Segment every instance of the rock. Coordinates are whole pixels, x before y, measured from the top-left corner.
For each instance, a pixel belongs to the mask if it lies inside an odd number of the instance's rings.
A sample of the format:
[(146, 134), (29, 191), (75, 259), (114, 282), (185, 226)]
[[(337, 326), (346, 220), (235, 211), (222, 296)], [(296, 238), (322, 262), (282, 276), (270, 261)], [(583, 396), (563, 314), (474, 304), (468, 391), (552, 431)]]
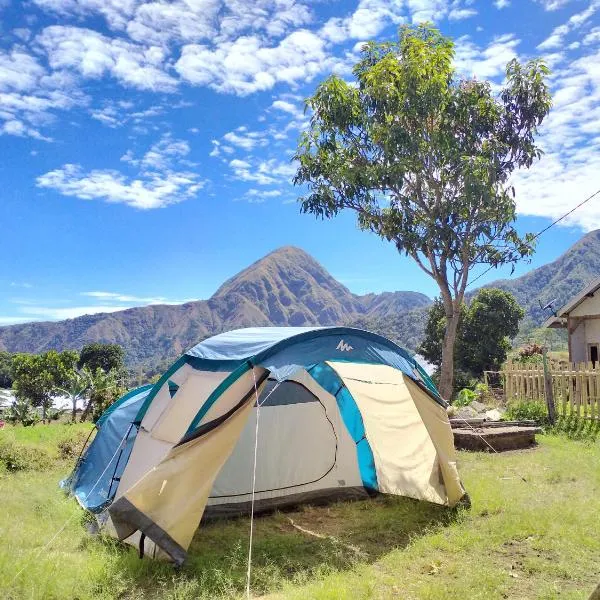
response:
[(482, 413), (486, 411), (486, 406), (482, 403), (478, 401), (474, 400), (468, 405), (478, 413)]
[(489, 421), (500, 421), (502, 418), (504, 411), (501, 412), (501, 411), (497, 409), (493, 409), (485, 412), (485, 419)]
[(460, 419), (467, 419), (476, 418), (478, 415), (477, 411), (470, 405), (466, 406), (458, 407), (455, 411), (454, 417)]

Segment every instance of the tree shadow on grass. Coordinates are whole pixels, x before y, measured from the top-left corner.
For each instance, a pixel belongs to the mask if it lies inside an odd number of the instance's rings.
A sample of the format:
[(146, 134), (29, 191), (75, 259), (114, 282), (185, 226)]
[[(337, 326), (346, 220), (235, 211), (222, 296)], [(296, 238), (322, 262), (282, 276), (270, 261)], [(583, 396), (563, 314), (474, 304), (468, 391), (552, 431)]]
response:
[[(302, 584), (331, 572), (349, 569), (359, 564), (371, 563), (395, 549), (405, 548), (411, 540), (444, 527), (456, 519), (459, 512), (441, 506), (393, 496), (379, 496), (365, 501), (342, 502), (320, 507), (304, 506), (255, 518), (252, 557), (252, 593), (258, 595), (276, 591), (285, 583)], [(175, 573), (172, 567), (147, 560), (136, 563), (132, 552), (121, 565), (123, 576), (143, 588), (154, 585), (162, 588), (164, 593), (153, 597), (198, 598), (238, 597), (245, 591), (250, 521), (245, 517), (203, 523), (194, 536), (185, 565)]]

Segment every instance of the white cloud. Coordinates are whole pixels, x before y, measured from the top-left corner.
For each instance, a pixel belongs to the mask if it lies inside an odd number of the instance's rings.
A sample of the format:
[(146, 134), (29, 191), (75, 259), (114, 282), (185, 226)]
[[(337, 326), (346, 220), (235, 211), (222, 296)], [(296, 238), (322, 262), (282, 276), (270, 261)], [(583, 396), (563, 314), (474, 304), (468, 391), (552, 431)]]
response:
[(150, 209), (161, 208), (194, 197), (204, 184), (195, 173), (187, 172), (173, 172), (146, 174), (136, 177), (127, 177), (118, 171), (109, 169), (97, 169), (85, 172), (80, 165), (67, 164), (60, 168), (46, 173), (37, 178), (37, 187), (53, 189), (66, 196), (71, 196), (86, 200), (99, 199), (111, 203), (122, 203), (137, 209)]
[(448, 17), (449, 20), (453, 21), (459, 20), (463, 20), (469, 18), (478, 14), (477, 10), (469, 8), (463, 8), (459, 9), (453, 9), (449, 12)]
[(600, 42), (600, 27), (594, 27), (583, 39), (583, 43), (586, 45), (591, 45)]
[(252, 188), (247, 191), (241, 199), (251, 204), (261, 204), (265, 203), (268, 199), (280, 196), (281, 192), (278, 190), (261, 190)]
[(267, 199), (281, 196), (281, 192), (278, 190), (262, 190), (251, 188), (244, 195), (243, 199), (250, 203), (254, 203), (258, 204), (266, 202)]
[(111, 313), (124, 310), (138, 306), (144, 306), (164, 304), (181, 304), (192, 301), (192, 299), (174, 299), (161, 296), (142, 296), (115, 292), (101, 291), (87, 291), (79, 294), (99, 303), (93, 304), (81, 304), (74, 306), (54, 305), (46, 306), (23, 300), (16, 301), (20, 315), (8, 316), (0, 316), (0, 325), (8, 325), (31, 321), (72, 319), (80, 316), (104, 313)]
[(309, 81), (318, 74), (331, 69), (333, 62), (327, 50), (323, 39), (314, 33), (305, 29), (300, 29), (290, 34), (274, 45), (264, 45), (263, 41), (256, 35), (242, 36), (231, 42), (226, 42), (215, 48), (199, 44), (191, 44), (183, 46), (179, 60), (175, 63), (175, 68), (182, 78), (195, 85), (208, 86), (221, 92), (233, 93), (243, 96), (251, 93), (271, 89), (278, 81), (293, 85), (297, 83)]
[(14, 287), (21, 288), (29, 289), (34, 288), (32, 284), (27, 282), (11, 281), (10, 283), (10, 287)]
[(257, 147), (265, 146), (268, 144), (267, 133), (265, 132), (255, 132), (249, 131), (245, 126), (241, 126), (234, 131), (226, 133), (223, 137), (223, 140), (234, 146), (247, 150), (251, 150)]
[(164, 45), (174, 42), (198, 42), (204, 40), (220, 42), (236, 39), (244, 32), (261, 31), (269, 37), (284, 35), (287, 31), (311, 23), (312, 13), (307, 4), (296, 0), (255, 0), (248, 2), (241, 0), (173, 0), (169, 2), (130, 0), (33, 0), (36, 4), (45, 10), (55, 12), (62, 16), (84, 17), (98, 15), (104, 17), (109, 28), (121, 32), (126, 32), (133, 40), (145, 43)]
[[(600, 68), (600, 49), (577, 58), (556, 71), (553, 81), (553, 109), (540, 131), (539, 142), (546, 155), (528, 171), (520, 172), (515, 178), (519, 214), (557, 218), (598, 189), (600, 168)], [(600, 227), (600, 201), (596, 198), (578, 210), (561, 225), (575, 225), (585, 230), (590, 230)]]
[(295, 116), (295, 115), (302, 114), (302, 112), (295, 104), (282, 100), (277, 100), (272, 103), (271, 107), (277, 110), (282, 111)]
[(404, 3), (399, 0), (359, 0), (356, 8), (353, 13), (345, 17), (331, 17), (323, 24), (319, 31), (319, 36), (333, 43), (339, 43), (355, 39), (363, 40), (376, 37), (385, 28), (390, 25), (397, 25), (406, 21), (406, 17), (403, 13)]
[[(190, 151), (190, 147), (187, 141), (174, 139), (169, 135), (165, 135), (161, 140), (152, 146), (140, 160), (139, 163), (144, 169), (163, 171), (172, 167), (174, 162), (188, 155)], [(132, 164), (138, 164), (135, 160), (131, 159)]]
[(407, 4), (410, 12), (413, 23), (418, 23), (426, 21), (436, 21), (442, 18), (447, 14), (448, 6), (448, 2), (445, 0), (407, 0)]
[(176, 79), (167, 73), (166, 54), (164, 48), (157, 46), (144, 46), (118, 38), (110, 38), (90, 29), (68, 26), (57, 25), (45, 28), (36, 38), (36, 42), (43, 48), (47, 55), (50, 66), (54, 69), (64, 69), (72, 71), (86, 78), (98, 79), (110, 74), (125, 86), (146, 90), (159, 91), (173, 91), (177, 84)]
[[(155, 2), (148, 2), (140, 5), (135, 12), (135, 16), (127, 25), (127, 32), (132, 39), (139, 42), (161, 45), (166, 44), (174, 40), (183, 42), (212, 39), (217, 33), (215, 26), (218, 20), (220, 4), (217, 0), (207, 0), (201, 3), (173, 2), (169, 3)], [(197, 9), (201, 6), (201, 10), (194, 10), (194, 3)]]
[(537, 2), (541, 4), (547, 11), (553, 11), (563, 7), (573, 0), (537, 0)]
[(161, 208), (196, 196), (198, 192), (206, 183), (195, 173), (181, 167), (194, 165), (185, 159), (190, 150), (188, 142), (165, 135), (148, 150), (141, 158), (135, 158), (134, 152), (128, 151), (121, 157), (121, 161), (139, 169), (132, 177), (114, 169), (94, 169), (86, 172), (79, 164), (68, 164), (37, 177), (37, 186), (41, 188), (53, 189), (66, 196), (71, 196), (86, 200), (99, 199), (112, 203), (122, 203), (138, 209), (150, 209)]
[(108, 300), (113, 302), (117, 302), (140, 305), (169, 304), (181, 303), (161, 296), (152, 297), (148, 297), (125, 294), (113, 292), (99, 291), (90, 291), (88, 292), (82, 292), (81, 295), (102, 300)]
[(235, 159), (229, 162), (229, 166), (233, 170), (234, 178), (242, 181), (251, 182), (261, 185), (272, 185), (276, 183), (286, 183), (290, 184), (292, 178), (296, 172), (296, 165), (291, 162), (284, 162), (274, 158), (263, 160), (249, 160)]
[(129, 21), (134, 13), (135, 7), (138, 3), (136, 0), (33, 0), (36, 5), (43, 9), (56, 13), (61, 16), (66, 17), (70, 16), (83, 17), (95, 14), (100, 14), (105, 18), (110, 27), (115, 28), (123, 28)]
[(24, 323), (29, 322), (35, 320), (34, 318), (25, 316), (0, 316), (0, 326), (7, 326)]
[(40, 133), (39, 127), (52, 122), (55, 111), (65, 111), (86, 102), (86, 97), (73, 88), (72, 78), (60, 73), (50, 73), (39, 63), (38, 59), (20, 47), (16, 46), (9, 50), (0, 49), (0, 134), (20, 136), (28, 136), (39, 139), (49, 139)]
[(581, 12), (573, 14), (566, 23), (556, 27), (548, 38), (536, 46), (538, 50), (549, 50), (565, 46), (565, 39), (568, 34), (582, 26), (586, 21), (592, 17), (600, 5), (600, 0), (593, 0), (587, 8)]
[(510, 4), (510, 0), (494, 0), (494, 4), (498, 10), (508, 7)]
[(32, 35), (32, 33), (31, 29), (23, 27), (24, 28), (16, 28), (12, 30), (12, 34), (22, 41), (25, 42), (29, 41)]
[(468, 76), (475, 76), (482, 79), (498, 77), (504, 73), (506, 65), (511, 59), (517, 56), (516, 49), (520, 41), (510, 34), (497, 37), (485, 48), (480, 48), (467, 37), (462, 37), (456, 40), (456, 46), (455, 63), (458, 70)]

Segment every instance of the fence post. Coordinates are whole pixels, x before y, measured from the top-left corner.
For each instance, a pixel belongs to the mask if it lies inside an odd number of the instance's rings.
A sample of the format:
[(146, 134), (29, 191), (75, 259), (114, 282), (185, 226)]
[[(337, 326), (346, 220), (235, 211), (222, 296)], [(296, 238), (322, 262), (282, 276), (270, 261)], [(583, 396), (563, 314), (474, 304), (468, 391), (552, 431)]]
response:
[(555, 409), (552, 384), (552, 377), (549, 371), (547, 361), (547, 349), (545, 346), (542, 350), (543, 364), (545, 396), (549, 421), (552, 426), (555, 422)]

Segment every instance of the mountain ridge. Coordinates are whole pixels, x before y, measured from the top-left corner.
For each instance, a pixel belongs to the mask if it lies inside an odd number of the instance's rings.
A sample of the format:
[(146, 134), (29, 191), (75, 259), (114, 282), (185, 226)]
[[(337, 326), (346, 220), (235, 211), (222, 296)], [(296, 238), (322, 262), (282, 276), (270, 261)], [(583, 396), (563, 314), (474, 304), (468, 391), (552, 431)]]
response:
[[(374, 330), (411, 349), (415, 349), (421, 339), (430, 298), (418, 292), (408, 291), (385, 292), (356, 295), (338, 281), (316, 260), (302, 249), (292, 246), (284, 246), (273, 251), (225, 281), (209, 299), (193, 301), (177, 305), (164, 304), (130, 308), (115, 312), (86, 315), (62, 321), (36, 322), (0, 327), (0, 348), (11, 351), (40, 352), (51, 349), (79, 348), (86, 343), (98, 341), (122, 344), (126, 351), (129, 366), (171, 359), (207, 337), (226, 330), (251, 326), (352, 325)], [(497, 280), (483, 287), (496, 287), (512, 292), (526, 312), (521, 331), (526, 332), (541, 324), (547, 316), (539, 307), (538, 298), (544, 304), (556, 298), (557, 309), (590, 280), (600, 275), (600, 229), (585, 235), (557, 259), (516, 278)]]
[(133, 365), (149, 361), (164, 360), (179, 354), (210, 335), (239, 327), (277, 325), (334, 325), (345, 324), (361, 316), (378, 317), (403, 307), (407, 310), (426, 306), (432, 301), (426, 295), (415, 292), (389, 292), (361, 296), (354, 294), (334, 278), (311, 256), (300, 248), (285, 246), (273, 251), (225, 281), (208, 300), (197, 300), (178, 305), (164, 304), (130, 308), (115, 312), (86, 315), (62, 321), (36, 322), (0, 327), (0, 348), (13, 352), (40, 352), (52, 349), (79, 348), (89, 342), (119, 343), (125, 347), (128, 364)]

